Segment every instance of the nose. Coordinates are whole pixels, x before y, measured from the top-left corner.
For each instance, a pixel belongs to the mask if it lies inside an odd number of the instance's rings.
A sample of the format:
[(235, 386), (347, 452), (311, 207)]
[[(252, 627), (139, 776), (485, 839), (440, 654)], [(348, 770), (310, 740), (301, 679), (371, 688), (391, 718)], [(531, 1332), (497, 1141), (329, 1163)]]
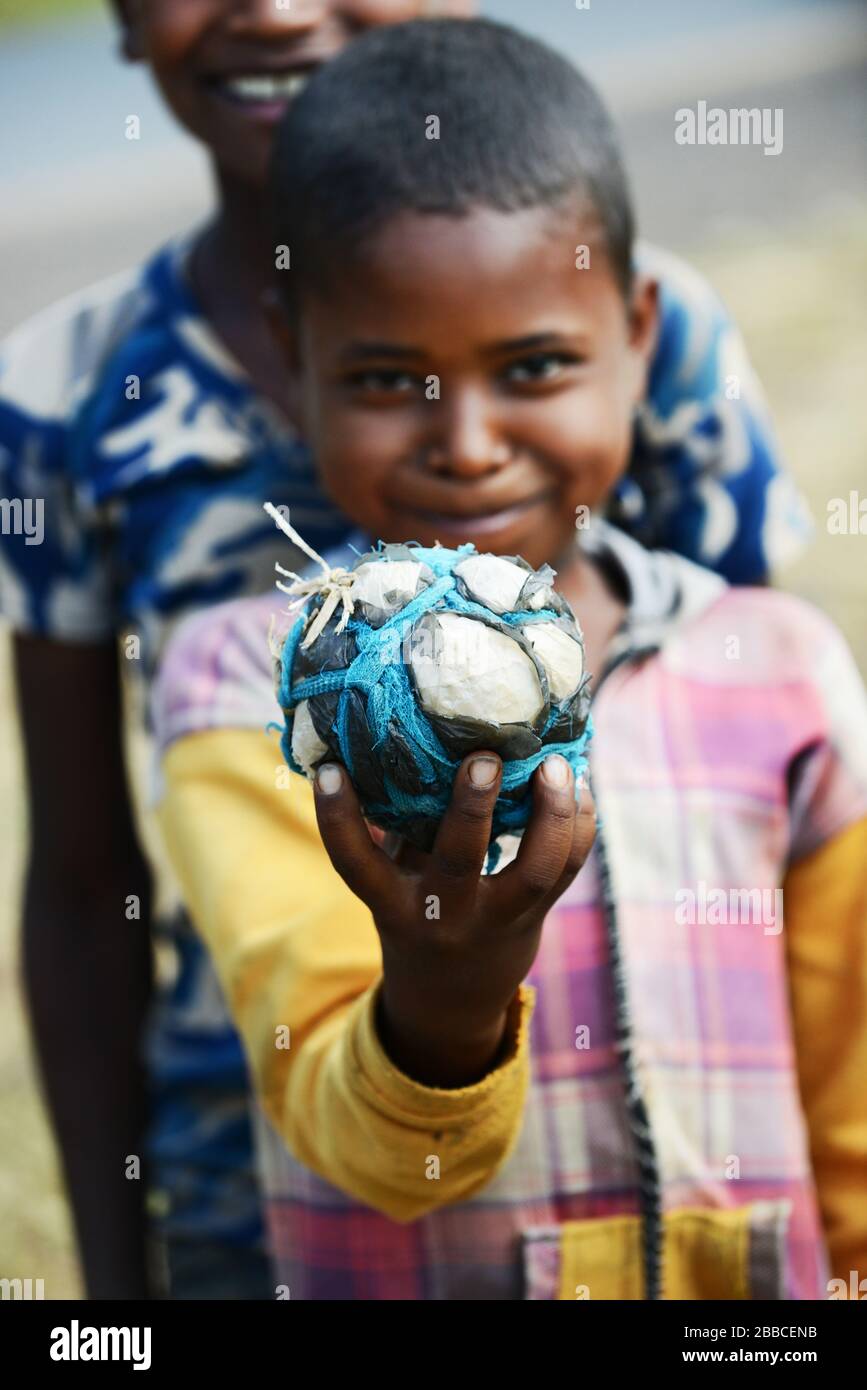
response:
[(473, 478), (497, 471), (509, 462), (512, 453), (510, 445), (499, 430), (485, 399), (479, 394), (462, 393), (441, 404), (437, 422), (429, 440), (426, 455), (427, 466), (436, 472), (448, 474), (455, 477)]
[(327, 0), (281, 0), (244, 0), (233, 0), (228, 24), (235, 33), (244, 37), (266, 38), (306, 33), (320, 26), (326, 18), (331, 7)]

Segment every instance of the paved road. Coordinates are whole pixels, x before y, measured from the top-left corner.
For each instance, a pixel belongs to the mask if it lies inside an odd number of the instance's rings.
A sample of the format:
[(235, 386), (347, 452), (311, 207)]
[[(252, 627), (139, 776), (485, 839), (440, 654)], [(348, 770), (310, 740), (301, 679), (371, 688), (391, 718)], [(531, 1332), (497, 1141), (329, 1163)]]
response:
[[(485, 12), (537, 33), (579, 62), (602, 88), (620, 120), (644, 235), (686, 249), (746, 223), (776, 227), (798, 219), (834, 215), (841, 201), (867, 190), (867, 28), (863, 4), (840, 0), (707, 0), (590, 0), (590, 10), (579, 10), (572, 0), (489, 0)], [(173, 126), (143, 71), (117, 61), (112, 28), (102, 10), (89, 19), (19, 34), (0, 45), (0, 127), (5, 133), (0, 175), (0, 331), (66, 291), (138, 260), (151, 246), (200, 217), (211, 199), (206, 165), (197, 147)], [(702, 98), (724, 106), (784, 107), (785, 144), (780, 157), (766, 158), (760, 148), (686, 147), (675, 145), (673, 112)], [(125, 140), (124, 119), (133, 112), (141, 118), (141, 141)]]

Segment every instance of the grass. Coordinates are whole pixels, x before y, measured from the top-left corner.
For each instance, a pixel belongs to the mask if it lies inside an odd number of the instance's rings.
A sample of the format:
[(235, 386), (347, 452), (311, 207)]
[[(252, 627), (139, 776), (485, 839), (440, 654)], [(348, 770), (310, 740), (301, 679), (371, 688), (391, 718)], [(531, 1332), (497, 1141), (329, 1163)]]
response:
[[(863, 460), (867, 438), (867, 338), (857, 288), (867, 280), (867, 205), (842, 212), (836, 222), (798, 229), (787, 238), (733, 242), (704, 250), (694, 262), (711, 276), (741, 326), (773, 409), (785, 454), (819, 521), (816, 541), (808, 556), (785, 576), (785, 584), (815, 601), (845, 630), (867, 677), (867, 632), (863, 619), (867, 573), (864, 538), (829, 536), (824, 523), (829, 499), (863, 486)], [(81, 1293), (52, 1141), (37, 1092), (17, 980), (18, 886), (24, 845), (25, 820), (20, 753), (12, 739), (0, 740), (0, 882), (17, 886), (5, 896), (0, 914), (0, 1197), (0, 1276), (44, 1277), (47, 1298), (76, 1297)], [(10, 691), (7, 642), (0, 643), (0, 727), (10, 727)], [(27, 8), (48, 10), (47, 3)]]

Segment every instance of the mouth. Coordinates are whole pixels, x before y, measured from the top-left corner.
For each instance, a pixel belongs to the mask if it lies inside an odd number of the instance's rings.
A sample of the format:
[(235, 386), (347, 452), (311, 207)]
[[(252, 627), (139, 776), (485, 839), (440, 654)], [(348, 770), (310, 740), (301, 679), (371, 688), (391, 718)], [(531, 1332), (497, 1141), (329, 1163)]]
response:
[(311, 67), (301, 69), (297, 68), (280, 71), (253, 71), (219, 75), (205, 79), (205, 86), (218, 98), (230, 104), (251, 119), (268, 122), (279, 121), (290, 104), (301, 92), (315, 69)]

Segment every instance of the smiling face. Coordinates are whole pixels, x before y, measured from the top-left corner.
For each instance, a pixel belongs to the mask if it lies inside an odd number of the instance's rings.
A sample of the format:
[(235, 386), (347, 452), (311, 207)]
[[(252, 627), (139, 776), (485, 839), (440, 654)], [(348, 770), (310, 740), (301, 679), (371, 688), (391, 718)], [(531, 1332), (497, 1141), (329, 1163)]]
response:
[(116, 0), (124, 31), (124, 52), (131, 61), (147, 61), (174, 115), (191, 133), (207, 145), (223, 171), (259, 186), (264, 185), (274, 128), (311, 71), (340, 52), (353, 37), (369, 28), (409, 20), (424, 14), (472, 15), (474, 0), (292, 0), (283, 7), (278, 0)]
[[(633, 408), (643, 395), (655, 324), (655, 286), (639, 279), (627, 308), (602, 246), (576, 232), (580, 217), (574, 208), (503, 213), (481, 209), (460, 218), (403, 213), (386, 225), (361, 256), (333, 271), (326, 291), (303, 290), (298, 320), (292, 329), (280, 318), (276, 324), (293, 372), (293, 413), (316, 458), (321, 480), (341, 511), (376, 539), (454, 546), (469, 539), (482, 551), (521, 555), (534, 566), (555, 559), (574, 536), (577, 506), (599, 507), (629, 462)], [(590, 268), (576, 269), (575, 245), (590, 240)]]

